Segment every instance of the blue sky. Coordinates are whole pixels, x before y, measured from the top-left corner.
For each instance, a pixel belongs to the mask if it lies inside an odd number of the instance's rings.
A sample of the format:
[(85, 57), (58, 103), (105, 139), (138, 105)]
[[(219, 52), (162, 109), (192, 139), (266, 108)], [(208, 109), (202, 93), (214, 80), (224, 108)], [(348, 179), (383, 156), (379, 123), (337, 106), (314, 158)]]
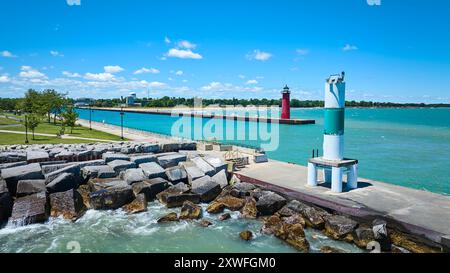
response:
[(287, 83), (292, 89), (292, 96), (299, 99), (321, 99), (326, 76), (345, 70), (347, 74), (347, 99), (402, 102), (427, 102), (450, 103), (450, 89), (447, 81), (450, 76), (450, 0), (421, 1), (417, 0), (381, 0), (379, 5), (368, 5), (377, 0), (279, 0), (275, 1), (253, 0), (182, 1), (68, 0), (2, 0), (0, 14), (0, 97), (19, 97), (29, 88), (53, 88), (75, 97), (111, 98), (135, 92), (140, 96), (160, 97), (164, 95), (188, 97), (197, 96), (209, 98), (279, 98), (281, 88)]

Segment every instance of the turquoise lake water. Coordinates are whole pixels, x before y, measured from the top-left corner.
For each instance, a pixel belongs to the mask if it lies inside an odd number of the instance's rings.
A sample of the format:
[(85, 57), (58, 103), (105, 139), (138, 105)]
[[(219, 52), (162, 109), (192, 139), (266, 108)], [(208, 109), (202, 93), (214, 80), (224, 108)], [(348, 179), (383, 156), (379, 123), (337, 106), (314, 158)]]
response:
[[(443, 194), (450, 194), (450, 108), (367, 109), (349, 108), (346, 111), (345, 138), (345, 156), (359, 160), (359, 176), (371, 179), (413, 188), (425, 190)], [(189, 123), (198, 125), (194, 129), (174, 132), (172, 130), (173, 124), (182, 121), (177, 117), (162, 115), (135, 113), (124, 113), (124, 126), (136, 129), (168, 135), (173, 135), (187, 137), (193, 139), (220, 139), (220, 136), (228, 136), (224, 142), (256, 146), (260, 146), (269, 143), (264, 134), (254, 137), (249, 133), (262, 128), (262, 132), (279, 131), (279, 141), (271, 141), (280, 143), (274, 150), (266, 149), (269, 157), (273, 159), (305, 165), (312, 152), (312, 148), (322, 150), (323, 114), (323, 109), (292, 109), (291, 118), (316, 119), (316, 125), (281, 125), (273, 126), (263, 123), (226, 121), (223, 125), (221, 120), (217, 120), (194, 118), (189, 118)], [(120, 116), (118, 112), (94, 110), (92, 114), (92, 120), (120, 126)], [(77, 109), (81, 119), (89, 119), (89, 111), (85, 109)], [(201, 135), (205, 127), (212, 128), (213, 135)]]

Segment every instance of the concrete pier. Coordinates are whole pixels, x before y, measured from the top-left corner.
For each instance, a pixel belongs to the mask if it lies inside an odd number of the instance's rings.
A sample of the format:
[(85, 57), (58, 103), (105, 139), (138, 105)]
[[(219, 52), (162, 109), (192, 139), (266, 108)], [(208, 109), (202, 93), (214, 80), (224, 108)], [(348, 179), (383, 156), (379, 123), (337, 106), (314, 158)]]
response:
[[(352, 216), (360, 220), (369, 222), (376, 218), (383, 219), (403, 232), (416, 236), (421, 239), (425, 239), (425, 243), (450, 247), (450, 200), (449, 196), (432, 193), (360, 178), (358, 180), (359, 188), (337, 194), (332, 192), (330, 183), (322, 183), (317, 187), (307, 186), (308, 168), (303, 166), (272, 160), (266, 163), (252, 164), (236, 173), (239, 178), (243, 181), (261, 185), (292, 198)], [(323, 175), (319, 173), (316, 178), (323, 182)]]
[[(300, 125), (315, 124), (315, 120), (311, 119), (285, 119), (279, 118), (257, 117), (251, 117), (235, 115), (215, 115), (204, 113), (198, 113), (186, 111), (174, 110), (164, 110), (142, 109), (128, 109), (126, 108), (122, 111), (132, 113), (154, 114), (161, 115), (173, 115), (183, 117), (194, 117), (214, 119), (219, 119), (241, 121), (254, 122), (275, 123), (291, 125)], [(119, 112), (122, 110), (119, 108), (91, 108), (94, 110), (111, 111), (115, 112)], [(90, 108), (80, 107), (80, 109), (88, 109)]]

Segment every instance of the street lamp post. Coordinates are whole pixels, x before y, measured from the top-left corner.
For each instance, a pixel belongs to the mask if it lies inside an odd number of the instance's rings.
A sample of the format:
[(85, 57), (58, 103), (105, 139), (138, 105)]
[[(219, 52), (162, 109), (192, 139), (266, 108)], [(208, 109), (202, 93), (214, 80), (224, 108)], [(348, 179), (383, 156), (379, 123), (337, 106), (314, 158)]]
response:
[(89, 107), (89, 122), (90, 128), (88, 129), (92, 130), (92, 114), (93, 110), (91, 104)]
[(25, 136), (26, 136), (25, 140), (25, 144), (28, 144), (29, 143), (28, 136), (28, 117), (29, 116), (25, 115), (25, 126), (26, 132)]
[(123, 134), (123, 115), (124, 117), (123, 107), (121, 107), (120, 115), (121, 117), (121, 137), (122, 141), (124, 139)]

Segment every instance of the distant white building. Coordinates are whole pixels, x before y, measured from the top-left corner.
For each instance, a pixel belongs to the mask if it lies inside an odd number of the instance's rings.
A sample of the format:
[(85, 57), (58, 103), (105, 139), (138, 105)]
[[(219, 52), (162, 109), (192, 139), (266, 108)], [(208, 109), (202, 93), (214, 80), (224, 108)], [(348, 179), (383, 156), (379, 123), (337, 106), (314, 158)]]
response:
[(126, 97), (126, 104), (127, 106), (131, 106), (135, 105), (136, 97), (137, 99), (136, 93), (133, 92), (129, 94), (130, 95)]
[(95, 101), (94, 99), (90, 98), (81, 98), (77, 99), (74, 103), (74, 107), (84, 107), (92, 105)]

